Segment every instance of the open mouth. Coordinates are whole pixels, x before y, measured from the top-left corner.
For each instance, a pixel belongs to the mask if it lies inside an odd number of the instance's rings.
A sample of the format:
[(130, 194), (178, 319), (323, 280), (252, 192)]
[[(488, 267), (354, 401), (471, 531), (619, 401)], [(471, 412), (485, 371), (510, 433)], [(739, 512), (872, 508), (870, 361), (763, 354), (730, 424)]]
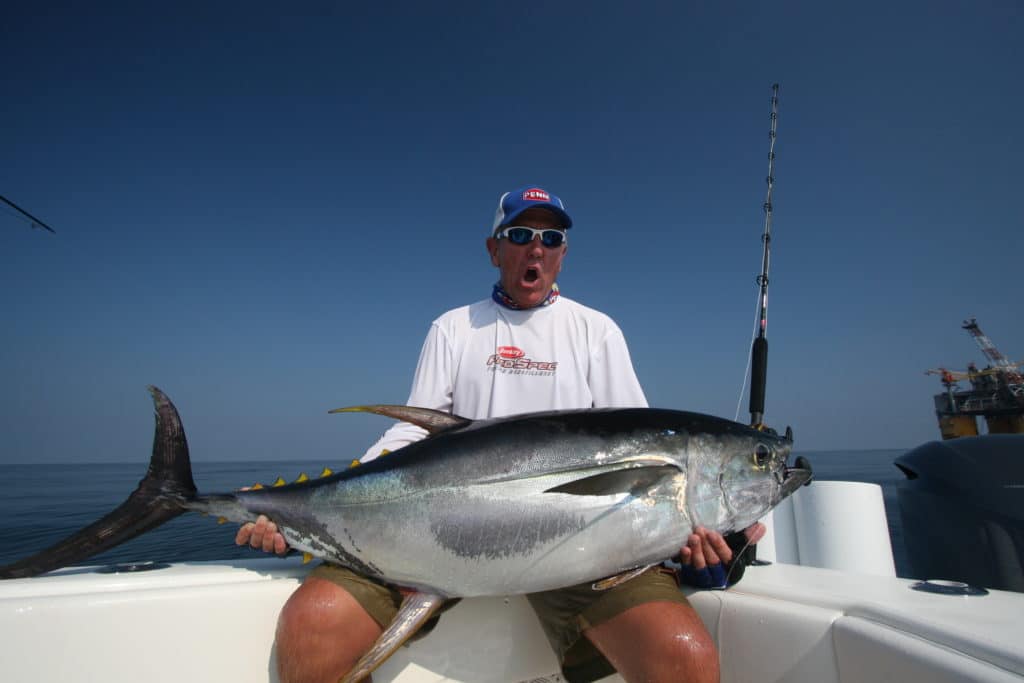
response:
[(533, 267), (528, 267), (523, 278), (526, 283), (533, 283), (537, 281), (540, 276), (537, 268)]
[(776, 476), (784, 492), (784, 495), (789, 495), (804, 485), (809, 485), (813, 477), (813, 471), (810, 463), (804, 456), (798, 456), (793, 467), (786, 466), (784, 473), (777, 473)]

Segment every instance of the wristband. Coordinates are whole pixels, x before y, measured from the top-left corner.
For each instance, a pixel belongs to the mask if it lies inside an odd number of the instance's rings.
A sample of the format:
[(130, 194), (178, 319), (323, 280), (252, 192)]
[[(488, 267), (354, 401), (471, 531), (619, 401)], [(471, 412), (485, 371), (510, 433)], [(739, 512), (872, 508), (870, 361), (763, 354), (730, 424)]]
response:
[(720, 562), (701, 569), (696, 569), (691, 565), (682, 565), (680, 569), (680, 577), (683, 583), (699, 588), (708, 589), (722, 589), (726, 588), (726, 575), (724, 567)]

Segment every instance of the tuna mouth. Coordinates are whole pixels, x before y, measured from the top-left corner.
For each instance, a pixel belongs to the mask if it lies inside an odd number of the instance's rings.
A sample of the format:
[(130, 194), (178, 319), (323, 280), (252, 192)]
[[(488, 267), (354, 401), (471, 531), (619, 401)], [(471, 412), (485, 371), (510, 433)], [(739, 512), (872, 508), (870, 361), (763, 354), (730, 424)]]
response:
[(809, 461), (802, 456), (798, 456), (794, 463), (794, 467), (786, 466), (781, 474), (777, 476), (783, 491), (783, 497), (789, 496), (802, 486), (810, 484), (813, 478), (813, 470)]

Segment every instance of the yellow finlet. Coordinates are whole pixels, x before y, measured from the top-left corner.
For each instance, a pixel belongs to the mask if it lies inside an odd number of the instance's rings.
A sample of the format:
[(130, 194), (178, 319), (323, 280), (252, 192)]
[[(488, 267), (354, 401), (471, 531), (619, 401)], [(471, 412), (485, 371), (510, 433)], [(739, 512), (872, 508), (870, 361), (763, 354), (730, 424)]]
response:
[(353, 468), (358, 466), (361, 464), (360, 460), (356, 459), (352, 460), (349, 466), (349, 468)]
[(227, 522), (229, 520), (225, 517), (222, 516), (218, 517), (217, 522), (219, 524), (223, 524)]
[(287, 483), (283, 478), (279, 476), (272, 486), (274, 487), (278, 487), (286, 485)]
[(388, 449), (382, 449), (379, 455), (379, 456), (383, 456), (388, 455), (392, 452)]
[(251, 486), (249, 490), (259, 490), (264, 488), (264, 484), (257, 482)]
[(308, 552), (304, 552), (303, 555), (302, 564), (306, 564), (313, 560), (314, 556), (310, 553)]
[(330, 468), (326, 467), (325, 466), (323, 470), (319, 475), (321, 478), (329, 476), (333, 474), (333, 472)]
[(305, 482), (310, 480), (309, 476), (304, 472), (302, 472), (295, 481), (295, 483), (300, 483)]

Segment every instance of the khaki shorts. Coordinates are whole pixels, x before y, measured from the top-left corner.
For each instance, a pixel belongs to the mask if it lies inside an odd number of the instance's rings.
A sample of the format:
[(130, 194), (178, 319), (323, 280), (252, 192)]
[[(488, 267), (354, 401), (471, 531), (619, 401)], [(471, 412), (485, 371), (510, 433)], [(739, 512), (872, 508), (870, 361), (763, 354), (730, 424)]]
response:
[[(686, 597), (679, 589), (672, 571), (656, 567), (625, 583), (605, 591), (593, 591), (590, 582), (576, 586), (527, 595), (562, 666), (563, 675), (569, 683), (587, 683), (615, 673), (613, 667), (582, 633), (586, 629), (600, 624), (637, 605), (653, 602), (670, 602), (688, 604)], [(395, 618), (402, 600), (401, 594), (393, 588), (337, 565), (323, 563), (313, 569), (309, 575), (332, 582), (347, 590), (383, 629)], [(436, 625), (439, 615), (435, 615), (418, 633), (417, 638), (425, 635)], [(446, 608), (457, 602), (451, 601)]]

